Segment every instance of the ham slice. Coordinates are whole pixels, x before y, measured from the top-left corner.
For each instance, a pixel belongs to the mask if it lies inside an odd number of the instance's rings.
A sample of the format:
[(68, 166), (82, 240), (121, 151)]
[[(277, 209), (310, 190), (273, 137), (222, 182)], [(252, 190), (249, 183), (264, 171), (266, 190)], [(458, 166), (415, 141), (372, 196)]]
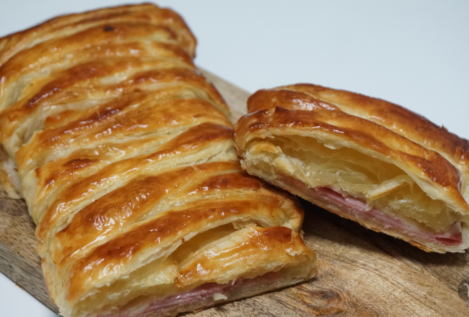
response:
[(440, 243), (446, 246), (455, 246), (462, 243), (462, 239), (461, 226), (459, 222), (453, 224), (447, 232), (443, 233), (438, 233), (427, 230), (425, 231), (406, 223), (399, 219), (383, 213), (375, 208), (368, 209), (366, 203), (352, 196), (340, 193), (331, 188), (325, 187), (319, 187), (314, 189), (322, 198), (339, 206), (343, 207), (342, 210), (355, 216), (354, 218), (361, 219), (370, 220), (378, 226), (390, 230), (412, 237), (417, 237), (428, 242)]
[(462, 230), (460, 222), (454, 223), (446, 233), (438, 233), (431, 230), (432, 229), (424, 230), (411, 224), (407, 223), (400, 219), (384, 213), (375, 208), (371, 208), (363, 201), (357, 198), (329, 187), (322, 187), (308, 188), (306, 184), (289, 176), (280, 175), (279, 180), (300, 192), (305, 199), (312, 198), (314, 201), (318, 197), (323, 200), (338, 207), (343, 216), (359, 221), (364, 221), (372, 224), (378, 228), (382, 228), (419, 240), (434, 243), (438, 243), (447, 246), (456, 246), (462, 244)]
[(127, 310), (110, 315), (100, 315), (97, 317), (140, 317), (147, 316), (153, 313), (164, 315), (178, 307), (189, 306), (200, 301), (209, 300), (224, 302), (222, 300), (228, 299), (229, 291), (248, 289), (261, 284), (272, 284), (281, 280), (280, 274), (275, 272), (271, 272), (252, 279), (237, 278), (237, 280), (224, 284), (210, 283), (204, 284), (189, 291), (179, 294), (170, 296), (163, 299), (159, 299), (149, 304), (145, 309), (134, 312)]

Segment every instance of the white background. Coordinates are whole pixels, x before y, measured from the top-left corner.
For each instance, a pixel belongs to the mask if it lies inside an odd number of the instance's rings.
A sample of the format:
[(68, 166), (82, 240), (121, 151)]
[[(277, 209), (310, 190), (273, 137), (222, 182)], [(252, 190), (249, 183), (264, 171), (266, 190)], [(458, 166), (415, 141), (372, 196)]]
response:
[[(260, 89), (301, 82), (306, 82), (353, 91), (395, 102), (427, 117), (433, 121), (464, 137), (469, 138), (468, 122), (469, 114), (469, 1), (373, 1), (326, 0), (322, 1), (255, 1), (251, 0), (223, 1), (182, 1), (157, 1), (161, 5), (173, 8), (183, 16), (199, 40), (196, 63), (206, 69), (250, 92)], [(134, 1), (90, 0), (0, 0), (0, 36), (32, 26), (54, 16)], [(56, 316), (0, 273), (0, 316)]]

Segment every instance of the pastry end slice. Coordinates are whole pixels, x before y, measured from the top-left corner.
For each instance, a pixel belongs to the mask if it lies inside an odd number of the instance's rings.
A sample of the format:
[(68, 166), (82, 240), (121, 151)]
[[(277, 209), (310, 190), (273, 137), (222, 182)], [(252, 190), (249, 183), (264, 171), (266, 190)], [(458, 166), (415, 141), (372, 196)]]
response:
[(237, 148), (242, 160), (242, 166), (250, 173), (343, 217), (356, 221), (366, 227), (404, 240), (428, 252), (462, 252), (469, 247), (468, 223), (469, 201), (469, 142), (449, 132), (443, 127), (439, 127), (423, 117), (392, 103), (358, 94), (309, 84), (299, 84), (266, 90), (260, 90), (248, 99), (248, 114), (240, 119), (235, 130)]

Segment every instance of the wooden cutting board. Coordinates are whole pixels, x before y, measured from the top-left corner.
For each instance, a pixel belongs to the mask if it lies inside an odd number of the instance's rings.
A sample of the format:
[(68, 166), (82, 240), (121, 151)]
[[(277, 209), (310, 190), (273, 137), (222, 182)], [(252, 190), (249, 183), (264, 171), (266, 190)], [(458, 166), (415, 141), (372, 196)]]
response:
[[(317, 253), (319, 273), (312, 281), (295, 287), (216, 307), (194, 314), (185, 315), (194, 317), (223, 316), (228, 317), (241, 316), (308, 316), (312, 315), (359, 316), (469, 316), (469, 309), (459, 297), (457, 291), (459, 283), (469, 276), (469, 254), (432, 254), (426, 253), (404, 242), (382, 234), (376, 233), (350, 221), (343, 219), (302, 200), (305, 209), (304, 238), (307, 245)], [(0, 271), (56, 313), (58, 308), (51, 302), (46, 291), (40, 267), (40, 259), (36, 251), (36, 239), (34, 233), (34, 225), (28, 214), (24, 200), (10, 200), (0, 189)], [(235, 120), (245, 112), (245, 106), (248, 93), (205, 71), (206, 77), (216, 85), (230, 106)]]

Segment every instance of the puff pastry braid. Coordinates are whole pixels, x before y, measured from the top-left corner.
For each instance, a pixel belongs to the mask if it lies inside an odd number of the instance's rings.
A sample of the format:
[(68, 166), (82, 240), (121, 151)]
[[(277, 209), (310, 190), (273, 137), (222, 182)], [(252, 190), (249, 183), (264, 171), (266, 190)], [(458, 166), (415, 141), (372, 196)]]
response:
[(400, 106), (381, 100), (345, 91), (307, 84), (299, 84), (255, 92), (248, 101), (248, 114), (240, 119), (235, 129), (236, 139), (243, 166), (247, 171), (343, 217), (354, 220), (371, 229), (400, 238), (426, 251), (443, 252), (462, 252), (469, 247), (468, 225), (469, 175), (469, 142), (435, 125), (426, 119)]
[(147, 4), (119, 7), (60, 17), (28, 30), (0, 39), (0, 122), (2, 150), (2, 184), (11, 196), (24, 197), (37, 227), (38, 249), (50, 295), (65, 316), (150, 316), (171, 315), (249, 296), (301, 282), (316, 275), (315, 254), (304, 245), (299, 233), (303, 218), (302, 210), (290, 195), (277, 190), (242, 171), (237, 158), (228, 108), (221, 96), (203, 77), (192, 62), (196, 41), (182, 19), (172, 11)]

